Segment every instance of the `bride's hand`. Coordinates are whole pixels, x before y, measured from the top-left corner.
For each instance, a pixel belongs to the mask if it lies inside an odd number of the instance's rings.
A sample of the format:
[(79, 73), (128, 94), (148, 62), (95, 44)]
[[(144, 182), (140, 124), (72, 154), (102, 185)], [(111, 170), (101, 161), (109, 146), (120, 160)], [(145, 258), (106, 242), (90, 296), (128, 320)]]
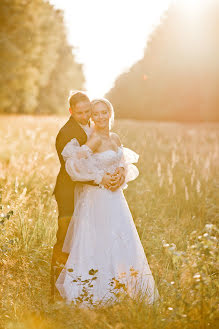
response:
[(110, 189), (111, 191), (115, 191), (117, 189), (122, 185), (124, 184), (125, 180), (125, 169), (122, 167), (118, 167), (120, 168), (117, 168), (113, 175), (112, 180), (113, 180), (112, 185)]
[(115, 191), (124, 183), (125, 179), (125, 175), (124, 168), (120, 167), (116, 169), (116, 171), (112, 174), (107, 174), (110, 176), (107, 176), (108, 180), (108, 182), (103, 186), (106, 188), (110, 190), (111, 191)]
[(112, 175), (109, 173), (105, 173), (102, 179), (101, 184), (102, 185), (106, 188), (108, 189), (111, 184), (111, 179)]

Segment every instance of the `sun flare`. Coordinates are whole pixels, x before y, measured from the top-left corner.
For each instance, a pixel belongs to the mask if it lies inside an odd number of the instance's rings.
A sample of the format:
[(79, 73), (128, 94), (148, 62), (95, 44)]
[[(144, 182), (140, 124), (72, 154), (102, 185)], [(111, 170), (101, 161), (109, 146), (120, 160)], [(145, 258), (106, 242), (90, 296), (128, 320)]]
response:
[(208, 5), (210, 1), (211, 0), (175, 0), (175, 2), (179, 2), (181, 4), (182, 8), (191, 12), (197, 11), (195, 12), (197, 12), (204, 9), (206, 5)]

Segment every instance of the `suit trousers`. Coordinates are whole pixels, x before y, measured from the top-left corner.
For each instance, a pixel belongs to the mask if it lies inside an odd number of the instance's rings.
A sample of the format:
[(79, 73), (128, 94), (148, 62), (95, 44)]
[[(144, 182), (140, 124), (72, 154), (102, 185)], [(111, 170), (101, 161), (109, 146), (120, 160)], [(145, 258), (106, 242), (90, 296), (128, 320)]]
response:
[(68, 216), (64, 217), (58, 217), (58, 229), (56, 235), (56, 242), (53, 248), (51, 264), (51, 273), (50, 277), (51, 289), (51, 297), (54, 299), (55, 295), (60, 297), (60, 296), (59, 292), (55, 286), (55, 283), (57, 279), (63, 268), (59, 265), (65, 265), (67, 261), (69, 254), (69, 253), (62, 252), (62, 249), (65, 238), (68, 228), (69, 224), (71, 220), (71, 216)]

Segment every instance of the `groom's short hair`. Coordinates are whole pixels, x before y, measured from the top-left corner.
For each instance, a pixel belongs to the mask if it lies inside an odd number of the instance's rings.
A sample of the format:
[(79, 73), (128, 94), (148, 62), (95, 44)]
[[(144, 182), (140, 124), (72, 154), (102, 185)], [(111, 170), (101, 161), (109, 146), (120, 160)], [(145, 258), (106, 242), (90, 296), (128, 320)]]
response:
[(90, 100), (86, 93), (82, 91), (71, 91), (70, 94), (69, 99), (68, 97), (69, 104), (72, 110), (76, 105), (77, 103), (86, 101), (89, 102), (90, 102)]

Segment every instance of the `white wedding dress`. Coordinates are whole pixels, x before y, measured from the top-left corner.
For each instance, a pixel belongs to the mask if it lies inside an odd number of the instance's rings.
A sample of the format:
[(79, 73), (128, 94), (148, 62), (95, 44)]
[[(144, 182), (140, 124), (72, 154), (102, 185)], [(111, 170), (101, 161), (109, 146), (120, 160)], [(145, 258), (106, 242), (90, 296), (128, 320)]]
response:
[(126, 292), (133, 298), (144, 298), (150, 304), (157, 300), (159, 296), (149, 265), (129, 208), (122, 190), (127, 187), (126, 183), (136, 178), (139, 173), (137, 167), (132, 164), (138, 161), (138, 154), (127, 148), (120, 146), (117, 151), (109, 150), (99, 153), (93, 153), (87, 145), (80, 146), (76, 139), (72, 139), (63, 149), (62, 154), (65, 161), (66, 170), (72, 179), (82, 181), (93, 180), (99, 183), (102, 179), (103, 173), (108, 172), (113, 173), (117, 167), (124, 166), (126, 173), (126, 181), (120, 188), (113, 192), (102, 187), (77, 183), (75, 190), (75, 209), (67, 231), (62, 251), (70, 253), (68, 259), (55, 284), (61, 295), (68, 303), (80, 301), (80, 307), (113, 304), (118, 298), (113, 292), (124, 291), (120, 283), (126, 288)]

